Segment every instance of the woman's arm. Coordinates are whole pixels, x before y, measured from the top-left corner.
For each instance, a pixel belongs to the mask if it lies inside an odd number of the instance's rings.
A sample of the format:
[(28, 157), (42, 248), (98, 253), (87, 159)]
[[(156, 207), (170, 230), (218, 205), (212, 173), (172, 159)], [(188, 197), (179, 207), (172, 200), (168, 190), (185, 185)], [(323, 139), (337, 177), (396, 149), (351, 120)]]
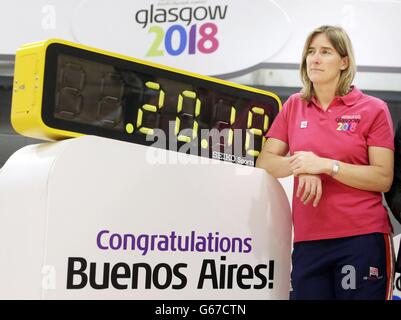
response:
[[(390, 189), (393, 178), (394, 154), (391, 149), (381, 147), (369, 146), (368, 149), (369, 161), (369, 165), (357, 165), (339, 162), (340, 167), (338, 173), (333, 177), (338, 181), (348, 186), (367, 191), (386, 192)], [(331, 175), (333, 163), (333, 159), (319, 157), (311, 152), (298, 152), (290, 158), (290, 167), (293, 171), (295, 175), (306, 173), (317, 174), (326, 174)]]
[[(269, 138), (266, 142), (256, 162), (256, 167), (264, 169), (276, 178), (280, 178), (289, 176), (293, 174), (292, 170), (290, 167), (290, 158), (285, 155), (288, 153), (288, 145), (284, 142), (278, 139), (273, 138)], [(296, 194), (305, 205), (313, 200), (313, 206), (317, 207), (322, 195), (322, 185), (320, 177), (318, 175), (306, 174), (301, 174), (299, 177), (299, 182)]]
[(265, 143), (260, 154), (257, 159), (256, 163), (256, 167), (264, 169), (276, 178), (283, 178), (293, 174), (290, 168), (289, 157), (285, 157), (289, 149), (288, 144), (278, 139), (273, 138), (269, 138)]
[[(293, 174), (290, 162), (291, 158), (286, 156), (289, 149), (287, 144), (279, 139), (269, 138), (266, 142), (256, 162), (256, 167), (264, 169), (276, 178), (281, 178), (289, 176)], [(298, 186), (296, 193), (296, 197), (300, 197), (300, 199), (305, 205), (313, 200), (313, 206), (317, 207), (322, 195), (322, 186), (321, 179), (318, 175), (308, 174), (300, 174)]]

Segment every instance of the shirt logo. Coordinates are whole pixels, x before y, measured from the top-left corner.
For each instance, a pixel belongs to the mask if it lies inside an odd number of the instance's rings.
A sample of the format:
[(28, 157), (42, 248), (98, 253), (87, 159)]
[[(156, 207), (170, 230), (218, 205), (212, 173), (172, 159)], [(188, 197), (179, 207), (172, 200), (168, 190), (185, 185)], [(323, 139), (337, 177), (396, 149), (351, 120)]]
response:
[(300, 126), (301, 129), (307, 128), (308, 125), (308, 121), (301, 121)]
[(345, 115), (338, 117), (335, 119), (337, 123), (337, 131), (345, 131), (354, 132), (356, 129), (361, 120), (361, 115)]

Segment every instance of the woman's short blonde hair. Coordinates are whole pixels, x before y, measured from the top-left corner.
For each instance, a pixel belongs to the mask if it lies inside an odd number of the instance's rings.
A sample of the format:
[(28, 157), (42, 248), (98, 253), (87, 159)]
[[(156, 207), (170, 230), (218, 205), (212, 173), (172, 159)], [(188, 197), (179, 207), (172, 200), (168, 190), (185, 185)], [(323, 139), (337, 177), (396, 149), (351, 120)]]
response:
[(300, 70), (301, 79), (303, 84), (303, 87), (301, 91), (301, 97), (309, 102), (314, 94), (313, 89), (313, 84), (310, 80), (307, 74), (306, 58), (307, 58), (309, 47), (315, 35), (322, 33), (326, 35), (333, 46), (342, 58), (348, 57), (348, 67), (344, 70), (341, 71), (340, 78), (337, 88), (336, 95), (342, 96), (348, 93), (349, 91), (356, 72), (356, 65), (351, 41), (345, 30), (339, 26), (323, 25), (312, 31), (308, 36), (305, 43), (302, 55), (302, 60)]

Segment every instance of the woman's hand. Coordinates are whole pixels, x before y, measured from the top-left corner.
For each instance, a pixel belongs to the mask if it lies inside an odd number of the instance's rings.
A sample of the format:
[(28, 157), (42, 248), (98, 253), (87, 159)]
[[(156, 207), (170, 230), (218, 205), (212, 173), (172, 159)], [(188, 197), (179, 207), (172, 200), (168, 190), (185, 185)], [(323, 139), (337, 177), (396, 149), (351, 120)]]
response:
[[(299, 180), (298, 187), (296, 193), (297, 198), (301, 197), (300, 199), (306, 206), (313, 198), (313, 206), (316, 207), (321, 199), (322, 193), (322, 184), (321, 179), (318, 175), (304, 174), (299, 174)], [(303, 194), (301, 195), (303, 189)]]
[(289, 160), (290, 164), (290, 168), (293, 172), (293, 176), (297, 176), (301, 174), (320, 174), (325, 173), (330, 174), (332, 165), (332, 160), (320, 157), (311, 152), (299, 151), (301, 152), (295, 152), (293, 156), (291, 156)]

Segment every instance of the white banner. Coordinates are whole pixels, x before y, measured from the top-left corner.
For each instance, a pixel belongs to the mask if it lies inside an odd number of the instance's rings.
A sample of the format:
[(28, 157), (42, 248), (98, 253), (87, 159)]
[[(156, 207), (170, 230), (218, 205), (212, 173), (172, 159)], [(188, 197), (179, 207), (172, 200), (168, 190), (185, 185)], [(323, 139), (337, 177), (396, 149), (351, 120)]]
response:
[(154, 148), (102, 138), (87, 136), (58, 142), (28, 146), (15, 153), (0, 171), (0, 241), (5, 245), (0, 247), (0, 299), (259, 299), (288, 299), (290, 287), (291, 221), (290, 207), (285, 193), (279, 182), (259, 169), (158, 149), (168, 161), (154, 164)]
[[(331, 1), (305, 0), (301, 1), (283, 0), (253, 0), (249, 2), (238, 0), (117, 0), (113, 1), (101, 0), (72, 0), (68, 1), (54, 0), (16, 0), (3, 5), (0, 29), (6, 30), (0, 43), (0, 54), (14, 54), (18, 47), (26, 43), (57, 37), (142, 59), (148, 60), (203, 74), (218, 75), (243, 70), (263, 62), (274, 63), (299, 63), (305, 38), (310, 31), (323, 24), (342, 25), (348, 32), (354, 45), (358, 66), (401, 67), (401, 42), (399, 38), (401, 1), (373, 1), (347, 0)], [(390, 44), (392, 50), (382, 50)], [(319, 7), (319, 14), (315, 13)]]

